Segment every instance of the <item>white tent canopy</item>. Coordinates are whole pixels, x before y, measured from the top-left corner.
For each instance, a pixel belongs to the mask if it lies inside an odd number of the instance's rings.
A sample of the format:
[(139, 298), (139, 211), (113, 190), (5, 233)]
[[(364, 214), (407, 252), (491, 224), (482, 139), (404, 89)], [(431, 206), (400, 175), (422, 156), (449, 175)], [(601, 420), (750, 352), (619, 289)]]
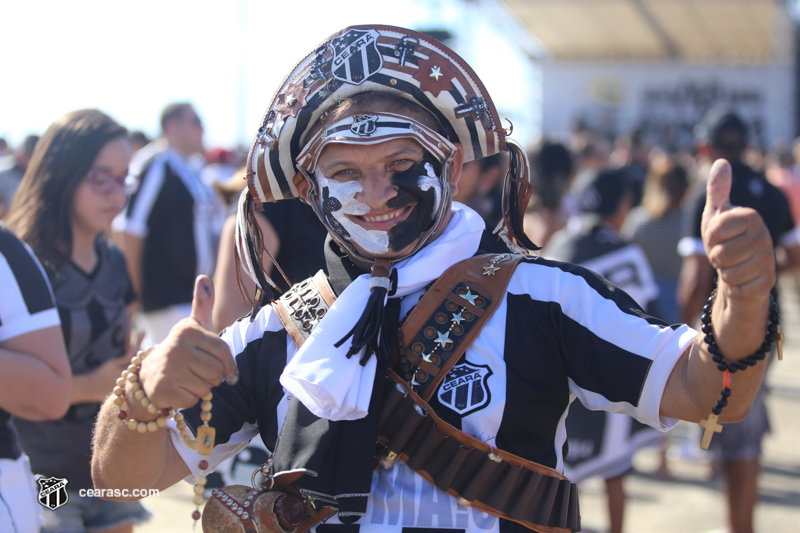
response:
[(606, 59), (675, 60), (698, 62), (759, 64), (791, 61), (793, 23), (785, 2), (778, 0), (504, 0), (505, 4), (536, 37), (542, 41), (556, 59)]

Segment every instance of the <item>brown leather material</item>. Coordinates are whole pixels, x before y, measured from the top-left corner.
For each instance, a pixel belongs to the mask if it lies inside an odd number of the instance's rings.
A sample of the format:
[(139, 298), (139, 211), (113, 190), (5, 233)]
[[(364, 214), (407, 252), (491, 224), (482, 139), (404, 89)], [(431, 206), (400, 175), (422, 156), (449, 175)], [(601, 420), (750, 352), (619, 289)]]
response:
[(336, 299), (335, 295), (324, 272), (320, 270), (313, 277), (295, 285), (272, 304), (281, 322), (295, 345), (299, 348), (310, 334), (314, 326), (324, 315)]
[[(472, 507), (486, 513), (519, 523), (538, 533), (564, 533), (581, 530), (577, 489), (564, 475), (555, 470), (492, 447), (440, 419), (427, 403), (449, 371), (458, 361), (504, 298), (507, 285), (522, 256), (507, 254), (491, 254), (471, 258), (454, 265), (435, 282), (405, 319), (398, 337), (405, 340), (404, 355), (409, 361), (431, 376), (420, 394), (394, 372), (390, 371), (383, 399), (378, 441), (427, 481)], [(453, 312), (453, 306), (472, 314), (471, 326), (453, 340), (453, 345), (436, 364), (425, 361), (412, 349), (419, 338), (425, 337), (425, 329), (436, 326), (436, 315), (443, 309)], [(298, 348), (306, 338), (286, 312), (279, 312), (284, 305), (273, 305)], [(464, 298), (465, 289), (475, 297), (474, 304)], [(328, 306), (334, 302), (325, 298)]]
[[(402, 338), (406, 340), (405, 357), (420, 368), (430, 378), (420, 382), (417, 392), (428, 402), (448, 372), (458, 361), (504, 298), (507, 285), (518, 263), (524, 256), (507, 254), (488, 254), (473, 257), (458, 263), (446, 271), (433, 285), (405, 319), (401, 328)], [(464, 333), (456, 336), (452, 341), (453, 345), (448, 351), (443, 347), (434, 353), (438, 356), (438, 363), (434, 365), (422, 359), (419, 346), (431, 345), (424, 340), (433, 338), (425, 332), (430, 329), (440, 333), (442, 326), (437, 324), (437, 318), (441, 315), (447, 316), (455, 311), (453, 307), (465, 310), (475, 316), (464, 325)], [(476, 297), (473, 304), (461, 294), (466, 289)], [(454, 331), (452, 325), (448, 334)], [(487, 267), (491, 273), (487, 276)]]
[(581, 530), (577, 487), (558, 471), (495, 448), (461, 431), (439, 418), (430, 406), (396, 373), (390, 372), (384, 395), (379, 434), (379, 441), (422, 477), (465, 504), (484, 512), (519, 523), (530, 529), (543, 533), (564, 533)]
[(379, 277), (388, 278), (390, 274), (391, 268), (391, 261), (387, 259), (377, 259), (371, 269), (371, 273), (372, 277)]

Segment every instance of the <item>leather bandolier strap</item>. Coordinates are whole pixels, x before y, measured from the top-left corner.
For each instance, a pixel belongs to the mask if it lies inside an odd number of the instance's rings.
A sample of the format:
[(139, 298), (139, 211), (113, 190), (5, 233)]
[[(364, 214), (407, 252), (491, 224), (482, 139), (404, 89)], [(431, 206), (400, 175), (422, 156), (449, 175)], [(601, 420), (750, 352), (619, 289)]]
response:
[[(385, 388), (378, 440), (386, 448), (380, 462), (385, 465), (401, 460), (423, 478), (458, 499), (459, 503), (514, 522), (541, 533), (564, 533), (581, 530), (577, 488), (561, 472), (492, 447), (439, 418), (428, 403), (447, 374), (458, 361), (505, 296), (505, 289), (522, 256), (507, 254), (474, 256), (451, 267), (432, 285), (406, 318), (398, 334), (399, 342), (395, 357), (406, 360), (414, 367), (405, 380), (391, 369), (386, 379), (391, 380)], [(333, 303), (335, 297), (323, 273), (319, 272), (313, 279), (299, 284), (273, 304), (288, 333), (298, 347), (305, 341), (314, 325)]]

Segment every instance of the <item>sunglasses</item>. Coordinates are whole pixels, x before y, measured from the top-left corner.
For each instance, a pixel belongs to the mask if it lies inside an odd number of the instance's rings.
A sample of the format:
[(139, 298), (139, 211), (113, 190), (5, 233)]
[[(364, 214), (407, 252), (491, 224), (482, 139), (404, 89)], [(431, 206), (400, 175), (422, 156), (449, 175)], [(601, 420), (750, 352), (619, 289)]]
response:
[(98, 194), (110, 194), (116, 192), (120, 192), (126, 195), (133, 194), (137, 189), (139, 184), (136, 176), (132, 174), (128, 174), (121, 176), (113, 176), (110, 172), (102, 170), (92, 170), (87, 174), (92, 191)]

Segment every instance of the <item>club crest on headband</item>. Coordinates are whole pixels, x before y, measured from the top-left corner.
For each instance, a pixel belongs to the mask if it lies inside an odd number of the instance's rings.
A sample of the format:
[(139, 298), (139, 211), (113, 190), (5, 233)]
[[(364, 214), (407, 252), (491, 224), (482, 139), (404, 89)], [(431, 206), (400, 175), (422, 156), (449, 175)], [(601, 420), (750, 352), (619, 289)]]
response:
[(330, 47), (333, 51), (333, 56), (331, 70), (333, 77), (344, 82), (356, 85), (360, 84), (374, 74), (380, 71), (383, 66), (383, 58), (377, 47), (377, 41), (380, 35), (376, 30), (366, 30), (350, 29), (342, 35), (331, 40)]
[(369, 137), (376, 131), (378, 118), (378, 116), (358, 114), (353, 116), (353, 122), (350, 128), (351, 132), (361, 137)]

